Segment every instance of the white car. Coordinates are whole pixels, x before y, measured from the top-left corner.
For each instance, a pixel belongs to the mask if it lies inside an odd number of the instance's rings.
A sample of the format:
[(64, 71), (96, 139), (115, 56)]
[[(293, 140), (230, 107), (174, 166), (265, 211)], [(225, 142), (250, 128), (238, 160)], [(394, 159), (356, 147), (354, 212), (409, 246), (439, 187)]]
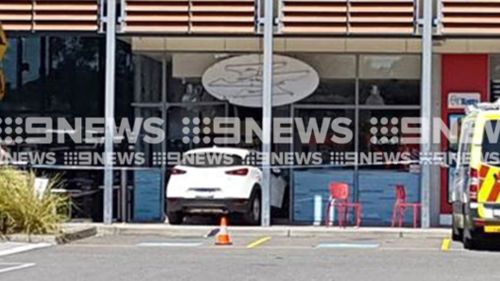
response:
[[(181, 163), (172, 168), (166, 191), (167, 207), (167, 214), (170, 224), (180, 224), (185, 216), (191, 214), (211, 214), (234, 213), (243, 215), (246, 221), (252, 224), (259, 224), (261, 217), (262, 187), (262, 180), (263, 174), (260, 168), (250, 165), (258, 153), (247, 149), (214, 147), (191, 150), (185, 153)], [(280, 174), (280, 169), (273, 168), (271, 174), (271, 195), (270, 199), (271, 207), (282, 208), (285, 200), (284, 195), (287, 184)]]

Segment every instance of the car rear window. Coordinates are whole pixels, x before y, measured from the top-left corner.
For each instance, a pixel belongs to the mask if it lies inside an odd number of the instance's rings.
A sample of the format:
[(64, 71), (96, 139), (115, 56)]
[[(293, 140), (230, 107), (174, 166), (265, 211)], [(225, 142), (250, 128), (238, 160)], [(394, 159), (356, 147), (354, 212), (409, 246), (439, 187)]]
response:
[(185, 166), (192, 167), (223, 167), (236, 166), (243, 165), (243, 160), (240, 156), (232, 154), (220, 153), (188, 153), (184, 155), (181, 163)]
[(500, 124), (499, 120), (490, 120), (486, 121), (484, 131), (482, 142), (482, 160), (487, 163), (491, 165), (500, 166)]

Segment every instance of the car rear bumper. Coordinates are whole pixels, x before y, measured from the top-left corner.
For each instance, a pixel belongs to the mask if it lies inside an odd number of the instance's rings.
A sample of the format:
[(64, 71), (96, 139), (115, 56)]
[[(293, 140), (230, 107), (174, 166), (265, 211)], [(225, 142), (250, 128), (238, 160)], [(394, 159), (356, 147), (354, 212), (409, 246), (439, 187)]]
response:
[(167, 198), (167, 212), (179, 212), (195, 214), (212, 214), (235, 213), (246, 213), (249, 209), (249, 199), (196, 199), (174, 198)]

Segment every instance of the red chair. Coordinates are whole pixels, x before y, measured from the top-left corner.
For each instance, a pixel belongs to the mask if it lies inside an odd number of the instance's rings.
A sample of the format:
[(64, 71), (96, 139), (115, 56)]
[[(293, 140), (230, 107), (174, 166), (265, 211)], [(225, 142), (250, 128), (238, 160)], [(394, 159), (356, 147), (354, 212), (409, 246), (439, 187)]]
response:
[(404, 185), (396, 185), (396, 201), (394, 205), (392, 220), (392, 228), (398, 223), (399, 227), (402, 227), (405, 211), (409, 208), (413, 209), (413, 227), (416, 228), (418, 223), (418, 218), (419, 212), (421, 208), (421, 203), (411, 203), (407, 202), (407, 197), (405, 187)]
[(355, 211), (356, 217), (356, 226), (360, 227), (361, 221), (362, 207), (360, 203), (356, 203), (348, 202), (349, 198), (349, 187), (347, 183), (342, 183), (334, 182), (329, 185), (330, 197), (327, 207), (326, 212), (326, 226), (330, 225), (330, 217), (329, 215), (332, 207), (337, 209), (339, 214), (338, 219), (339, 226), (345, 226), (347, 219), (347, 214), (350, 207)]

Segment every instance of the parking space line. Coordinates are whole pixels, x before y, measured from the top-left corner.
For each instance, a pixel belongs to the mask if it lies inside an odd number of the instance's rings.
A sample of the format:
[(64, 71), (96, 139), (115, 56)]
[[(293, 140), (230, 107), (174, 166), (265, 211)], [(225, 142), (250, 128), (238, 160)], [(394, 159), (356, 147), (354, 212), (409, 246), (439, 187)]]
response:
[(444, 238), (442, 242), (441, 249), (443, 251), (449, 251), (449, 250), (451, 246), (451, 240), (449, 238), (445, 238), (445, 240)]
[(140, 247), (198, 247), (204, 244), (201, 242), (144, 242), (142, 243), (138, 243), (137, 246)]
[(0, 269), (0, 274), (17, 270), (19, 270), (35, 266), (37, 264), (33, 263), (0, 263), (0, 266), (4, 266), (2, 265), (8, 266), (8, 267)]
[(12, 244), (12, 247), (8, 249), (2, 250), (0, 252), (0, 257), (24, 252), (42, 248), (50, 247), (52, 245), (48, 243), (27, 244), (21, 243), (6, 243), (8, 244)]
[[(401, 248), (380, 248), (380, 250), (385, 251), (393, 251), (420, 252), (436, 252), (441, 250), (434, 247), (403, 247)], [(460, 249), (451, 249), (448, 251), (453, 252), (460, 252), (464, 250)]]
[(267, 242), (272, 238), (271, 236), (267, 236), (259, 239), (247, 245), (247, 249), (252, 249), (257, 247)]
[(380, 245), (376, 243), (320, 243), (314, 248), (331, 248), (350, 249), (374, 249), (379, 247)]

